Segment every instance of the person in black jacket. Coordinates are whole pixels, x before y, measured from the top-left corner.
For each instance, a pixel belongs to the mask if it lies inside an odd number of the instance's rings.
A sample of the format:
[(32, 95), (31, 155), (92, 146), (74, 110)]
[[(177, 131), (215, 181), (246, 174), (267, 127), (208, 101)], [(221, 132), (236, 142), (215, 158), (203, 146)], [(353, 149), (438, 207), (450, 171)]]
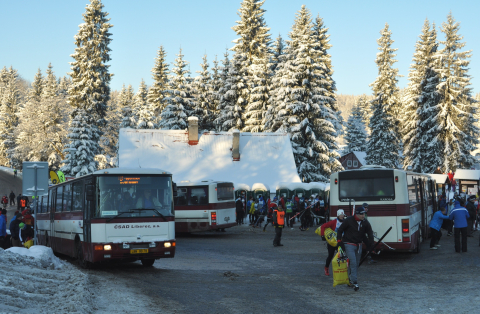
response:
[(362, 251), (362, 243), (365, 239), (368, 242), (367, 249), (373, 246), (374, 239), (373, 235), (373, 231), (369, 222), (365, 218), (365, 210), (362, 206), (355, 209), (355, 215), (347, 218), (344, 221), (338, 229), (337, 236), (338, 245), (341, 247), (348, 257), (350, 261), (349, 266), (349, 276), (350, 282), (349, 286), (353, 286), (356, 292), (359, 288), (357, 281), (357, 271), (361, 257)]
[(10, 205), (15, 205), (15, 195), (13, 191), (11, 191), (10, 195), (9, 193)]
[(238, 197), (236, 201), (236, 221), (237, 225), (241, 225), (243, 222), (243, 203), (240, 197)]
[(467, 203), (466, 208), (470, 216), (467, 221), (468, 224), (467, 229), (467, 236), (469, 237), (473, 237), (473, 228), (476, 216), (476, 209), (474, 203), (476, 199), (476, 197), (472, 195), (473, 196), (470, 196), (468, 200), (468, 205)]
[(10, 227), (11, 236), (12, 242), (12, 246), (15, 247), (22, 247), (22, 244), (20, 238), (20, 229), (19, 224), (22, 223), (22, 214), (17, 214), (15, 220), (11, 222)]

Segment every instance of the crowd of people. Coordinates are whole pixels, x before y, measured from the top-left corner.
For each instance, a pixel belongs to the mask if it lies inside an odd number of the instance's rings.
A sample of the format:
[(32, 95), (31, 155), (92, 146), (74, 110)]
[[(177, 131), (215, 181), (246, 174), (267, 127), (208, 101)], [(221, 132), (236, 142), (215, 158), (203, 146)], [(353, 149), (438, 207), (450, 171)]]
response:
[[(0, 247), (4, 249), (11, 247), (22, 247), (34, 237), (34, 218), (31, 211), (29, 198), (20, 194), (16, 197), (12, 190), (8, 198), (6, 195), (1, 198), (2, 208), (0, 211)], [(7, 219), (7, 207), (8, 203), (13, 206), (17, 205), (17, 209), (9, 222)], [(10, 234), (7, 234), (7, 225), (9, 228)]]

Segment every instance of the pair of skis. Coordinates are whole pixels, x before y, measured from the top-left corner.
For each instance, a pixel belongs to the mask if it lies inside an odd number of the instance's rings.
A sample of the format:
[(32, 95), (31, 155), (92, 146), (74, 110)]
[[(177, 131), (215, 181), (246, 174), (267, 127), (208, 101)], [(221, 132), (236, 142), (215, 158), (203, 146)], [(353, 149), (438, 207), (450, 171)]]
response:
[(366, 260), (371, 253), (383, 240), (386, 236), (391, 230), (393, 227), (394, 226), (390, 226), (389, 228), (384, 234), (373, 247), (369, 249), (367, 253), (361, 260), (359, 264), (359, 266)]

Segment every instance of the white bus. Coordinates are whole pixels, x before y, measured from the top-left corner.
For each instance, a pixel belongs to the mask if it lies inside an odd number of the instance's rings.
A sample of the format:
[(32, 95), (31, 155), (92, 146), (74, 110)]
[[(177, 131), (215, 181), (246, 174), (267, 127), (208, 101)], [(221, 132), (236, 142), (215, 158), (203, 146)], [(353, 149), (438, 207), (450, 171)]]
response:
[(174, 190), (171, 173), (157, 169), (129, 169), (116, 168), (96, 171), (92, 174), (73, 179), (50, 187), (48, 196), (42, 196), (36, 214), (38, 243), (52, 248), (56, 252), (76, 258), (82, 266), (86, 267), (93, 263), (107, 262), (112, 260), (125, 261), (140, 260), (144, 266), (152, 266), (155, 260), (161, 258), (173, 258), (175, 254), (175, 228), (173, 200)]
[(214, 230), (218, 230), (225, 231), (225, 229), (236, 225), (235, 199), (234, 192), (234, 184), (231, 182), (223, 182), (208, 180), (197, 182), (181, 181), (177, 186), (177, 195), (174, 200), (176, 215), (175, 223), (176, 231), (187, 233)]
[(330, 217), (336, 217), (337, 209), (343, 209), (347, 216), (353, 215), (353, 203), (358, 207), (365, 203), (369, 203), (367, 217), (372, 226), (375, 236), (380, 237), (386, 232), (389, 227), (394, 226), (384, 240), (386, 244), (399, 251), (410, 251), (419, 252), (420, 242), (428, 237), (429, 224), (436, 206), (436, 197), (435, 180), (431, 179), (429, 175), (395, 169), (391, 169), (380, 166), (365, 166), (359, 169), (338, 172), (331, 174), (330, 191)]

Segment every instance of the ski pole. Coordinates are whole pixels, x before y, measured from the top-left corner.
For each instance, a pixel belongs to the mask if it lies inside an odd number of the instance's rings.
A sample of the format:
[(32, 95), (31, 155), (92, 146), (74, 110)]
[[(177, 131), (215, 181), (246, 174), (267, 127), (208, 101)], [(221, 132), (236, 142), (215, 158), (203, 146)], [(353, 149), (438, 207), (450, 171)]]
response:
[(393, 227), (394, 226), (390, 226), (389, 228), (376, 244), (370, 249), (369, 249), (367, 253), (361, 260), (359, 264), (359, 267), (364, 261), (371, 253), (382, 241), (391, 230)]

